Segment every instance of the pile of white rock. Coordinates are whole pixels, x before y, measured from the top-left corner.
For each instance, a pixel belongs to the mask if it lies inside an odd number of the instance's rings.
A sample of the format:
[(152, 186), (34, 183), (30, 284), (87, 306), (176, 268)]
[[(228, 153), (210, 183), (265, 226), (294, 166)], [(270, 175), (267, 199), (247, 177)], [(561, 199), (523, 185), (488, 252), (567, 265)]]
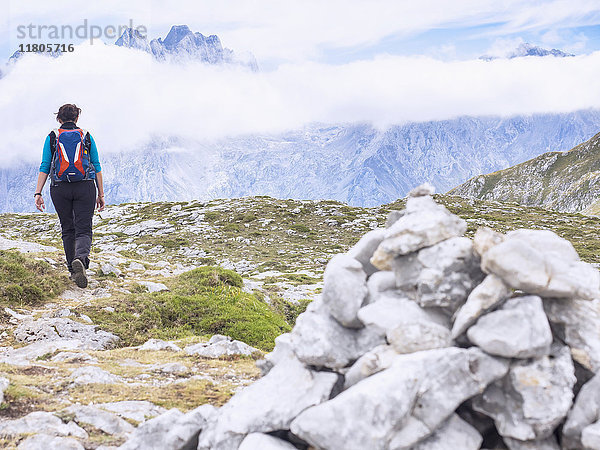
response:
[(461, 449), (498, 448), (519, 449), (600, 448), (600, 379), (593, 376), (600, 368), (600, 275), (596, 269), (580, 260), (571, 243), (546, 230), (515, 230), (505, 235), (480, 227), (473, 240), (463, 236), (467, 223), (434, 201), (432, 188), (426, 184), (410, 192), (405, 210), (391, 213), (386, 228), (369, 231), (349, 252), (333, 257), (325, 270), (323, 294), (298, 318), (293, 331), (277, 338), (275, 350), (260, 363), (265, 376), (237, 394), (222, 408), (204, 411), (200, 433), (184, 447), (203, 450), (302, 449), (355, 450), (400, 449)]

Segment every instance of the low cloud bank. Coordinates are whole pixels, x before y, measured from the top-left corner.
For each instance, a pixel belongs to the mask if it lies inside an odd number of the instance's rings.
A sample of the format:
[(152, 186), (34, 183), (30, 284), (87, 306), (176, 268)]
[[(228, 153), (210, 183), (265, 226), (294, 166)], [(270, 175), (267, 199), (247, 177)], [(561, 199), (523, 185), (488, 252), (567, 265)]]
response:
[(39, 160), (45, 135), (56, 125), (53, 114), (62, 103), (75, 102), (84, 110), (79, 124), (92, 130), (102, 152), (127, 152), (138, 148), (153, 139), (170, 136), (196, 140), (210, 140), (238, 134), (255, 133), (276, 133), (312, 122), (334, 123), (364, 121), (380, 127), (411, 121), (443, 120), (465, 115), (510, 115), (552, 112), (564, 112), (600, 107), (600, 86), (597, 82), (597, 69), (600, 65), (600, 52), (569, 58), (535, 57), (488, 61), (475, 60), (446, 62), (423, 57), (380, 56), (373, 59), (342, 65), (311, 63), (285, 63), (273, 71), (256, 73), (238, 67), (205, 65), (200, 63), (177, 65), (157, 62), (143, 52), (107, 45), (83, 45), (57, 59), (29, 54), (12, 66), (0, 81), (0, 132), (6, 150), (0, 153), (0, 165), (4, 167), (18, 160), (32, 162)]

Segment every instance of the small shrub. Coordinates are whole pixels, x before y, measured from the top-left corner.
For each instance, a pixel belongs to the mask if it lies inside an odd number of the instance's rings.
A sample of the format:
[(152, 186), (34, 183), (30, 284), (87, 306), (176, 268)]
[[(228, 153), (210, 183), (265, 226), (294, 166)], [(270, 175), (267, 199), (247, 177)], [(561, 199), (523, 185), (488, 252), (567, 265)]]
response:
[(241, 231), (241, 228), (239, 224), (235, 223), (228, 223), (222, 227), (223, 231), (237, 232)]
[(0, 251), (0, 299), (11, 305), (35, 305), (53, 298), (61, 293), (69, 283), (66, 276), (55, 269), (44, 261), (39, 261), (16, 252), (10, 251)]
[(311, 231), (311, 229), (305, 225), (303, 224), (291, 224), (289, 228), (295, 231), (303, 233), (307, 233)]
[(231, 270), (224, 269), (218, 266), (207, 266), (198, 268), (182, 274), (177, 277), (177, 282), (173, 283), (172, 291), (186, 295), (191, 295), (201, 293), (210, 288), (227, 286), (243, 288), (243, 281), (241, 276), (235, 272)]
[(163, 246), (164, 248), (169, 249), (177, 249), (183, 246), (189, 245), (189, 241), (188, 240), (184, 238), (178, 237), (179, 238), (170, 239), (166, 239), (159, 241), (158, 240), (158, 244)]
[(239, 222), (245, 223), (249, 223), (254, 221), (258, 218), (257, 217), (253, 212), (247, 212), (242, 214), (238, 214), (234, 217), (234, 221)]
[(283, 316), (253, 295), (242, 291), (242, 278), (235, 272), (217, 267), (202, 267), (180, 275), (169, 282), (171, 292), (161, 292), (149, 294), (130, 294), (118, 302), (114, 312), (107, 312), (99, 305), (84, 310), (96, 323), (102, 323), (103, 329), (117, 334), (121, 339), (122, 346), (139, 345), (149, 338), (176, 339), (193, 335), (203, 335), (224, 334), (264, 350), (272, 350), (275, 337), (291, 329)]

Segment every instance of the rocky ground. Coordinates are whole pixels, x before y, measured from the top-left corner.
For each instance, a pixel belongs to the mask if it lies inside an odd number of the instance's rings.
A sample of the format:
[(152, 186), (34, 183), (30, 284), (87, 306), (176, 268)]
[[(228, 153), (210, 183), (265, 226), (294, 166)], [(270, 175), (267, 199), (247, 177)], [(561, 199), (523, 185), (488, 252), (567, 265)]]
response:
[[(210, 414), (193, 408), (203, 404), (221, 406), (238, 390), (260, 377), (254, 361), (273, 347), (274, 337), (289, 330), (308, 302), (321, 297), (324, 267), (333, 255), (348, 250), (366, 232), (384, 225), (390, 210), (403, 208), (403, 201), (377, 208), (356, 208), (332, 201), (296, 201), (254, 197), (210, 202), (134, 204), (111, 206), (95, 217), (95, 236), (89, 289), (81, 290), (65, 279), (56, 217), (49, 214), (6, 214), (0, 216), (0, 292), (2, 296), (0, 367), (0, 386), (5, 395), (0, 412), (0, 434), (5, 448), (49, 448), (50, 438), (29, 436), (42, 433), (57, 437), (53, 448), (96, 448), (123, 444), (136, 425), (173, 407), (192, 416), (169, 414), (183, 422)], [(549, 228), (571, 241), (584, 261), (600, 264), (600, 239), (597, 232), (600, 219), (573, 214), (560, 214), (536, 208), (439, 196), (435, 199), (466, 220), (468, 237), (482, 224), (503, 232), (518, 228)], [(214, 336), (223, 333), (254, 347)], [(250, 322), (256, 326), (242, 327), (236, 325)]]

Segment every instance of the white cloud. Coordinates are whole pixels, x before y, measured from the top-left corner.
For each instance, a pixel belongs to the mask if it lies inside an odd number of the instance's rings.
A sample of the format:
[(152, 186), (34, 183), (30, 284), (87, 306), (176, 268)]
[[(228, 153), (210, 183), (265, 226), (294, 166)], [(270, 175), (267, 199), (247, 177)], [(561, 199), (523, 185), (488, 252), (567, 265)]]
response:
[(446, 62), (423, 57), (400, 57), (384, 56), (337, 66), (306, 62), (283, 64), (273, 72), (253, 73), (242, 69), (209, 66), (198, 63), (181, 66), (159, 63), (143, 52), (111, 46), (81, 45), (75, 52), (56, 59), (34, 55), (25, 56), (0, 83), (0, 130), (5, 150), (0, 156), (2, 166), (14, 159), (38, 160), (45, 136), (55, 124), (52, 113), (63, 103), (74, 102), (83, 108), (80, 125), (92, 129), (102, 152), (126, 152), (148, 141), (151, 136), (178, 135), (195, 139), (210, 139), (234, 134), (277, 132), (315, 121), (331, 123), (362, 121), (370, 121), (379, 126), (402, 122), (445, 119), (463, 115), (504, 115), (567, 111), (600, 106), (600, 86), (597, 82), (597, 69), (600, 65), (600, 52), (572, 58), (520, 58), (487, 62), (477, 60)]
[(131, 18), (150, 27), (150, 36), (164, 35), (171, 25), (185, 23), (206, 34), (217, 33), (226, 45), (235, 50), (251, 51), (261, 60), (271, 59), (293, 61), (315, 60), (323, 48), (344, 48), (373, 45), (390, 36), (410, 36), (436, 28), (458, 29), (476, 26), (492, 26), (485, 32), (498, 35), (600, 23), (600, 5), (597, 0), (452, 0), (429, 0), (409, 1), (387, 0), (255, 0), (204, 1), (192, 0), (105, 0), (101, 2), (88, 2), (84, 8), (74, 0), (64, 0), (61, 4), (61, 15), (57, 16), (56, 5), (46, 0), (11, 0), (9, 12), (13, 26), (20, 23), (46, 23), (58, 20), (79, 24), (84, 17), (92, 21), (111, 21), (116, 24), (125, 23)]
[(506, 57), (513, 52), (514, 52), (517, 47), (526, 42), (520, 37), (513, 37), (509, 38), (499, 38), (494, 41), (490, 47), (485, 53), (486, 56), (499, 57), (501, 58)]

